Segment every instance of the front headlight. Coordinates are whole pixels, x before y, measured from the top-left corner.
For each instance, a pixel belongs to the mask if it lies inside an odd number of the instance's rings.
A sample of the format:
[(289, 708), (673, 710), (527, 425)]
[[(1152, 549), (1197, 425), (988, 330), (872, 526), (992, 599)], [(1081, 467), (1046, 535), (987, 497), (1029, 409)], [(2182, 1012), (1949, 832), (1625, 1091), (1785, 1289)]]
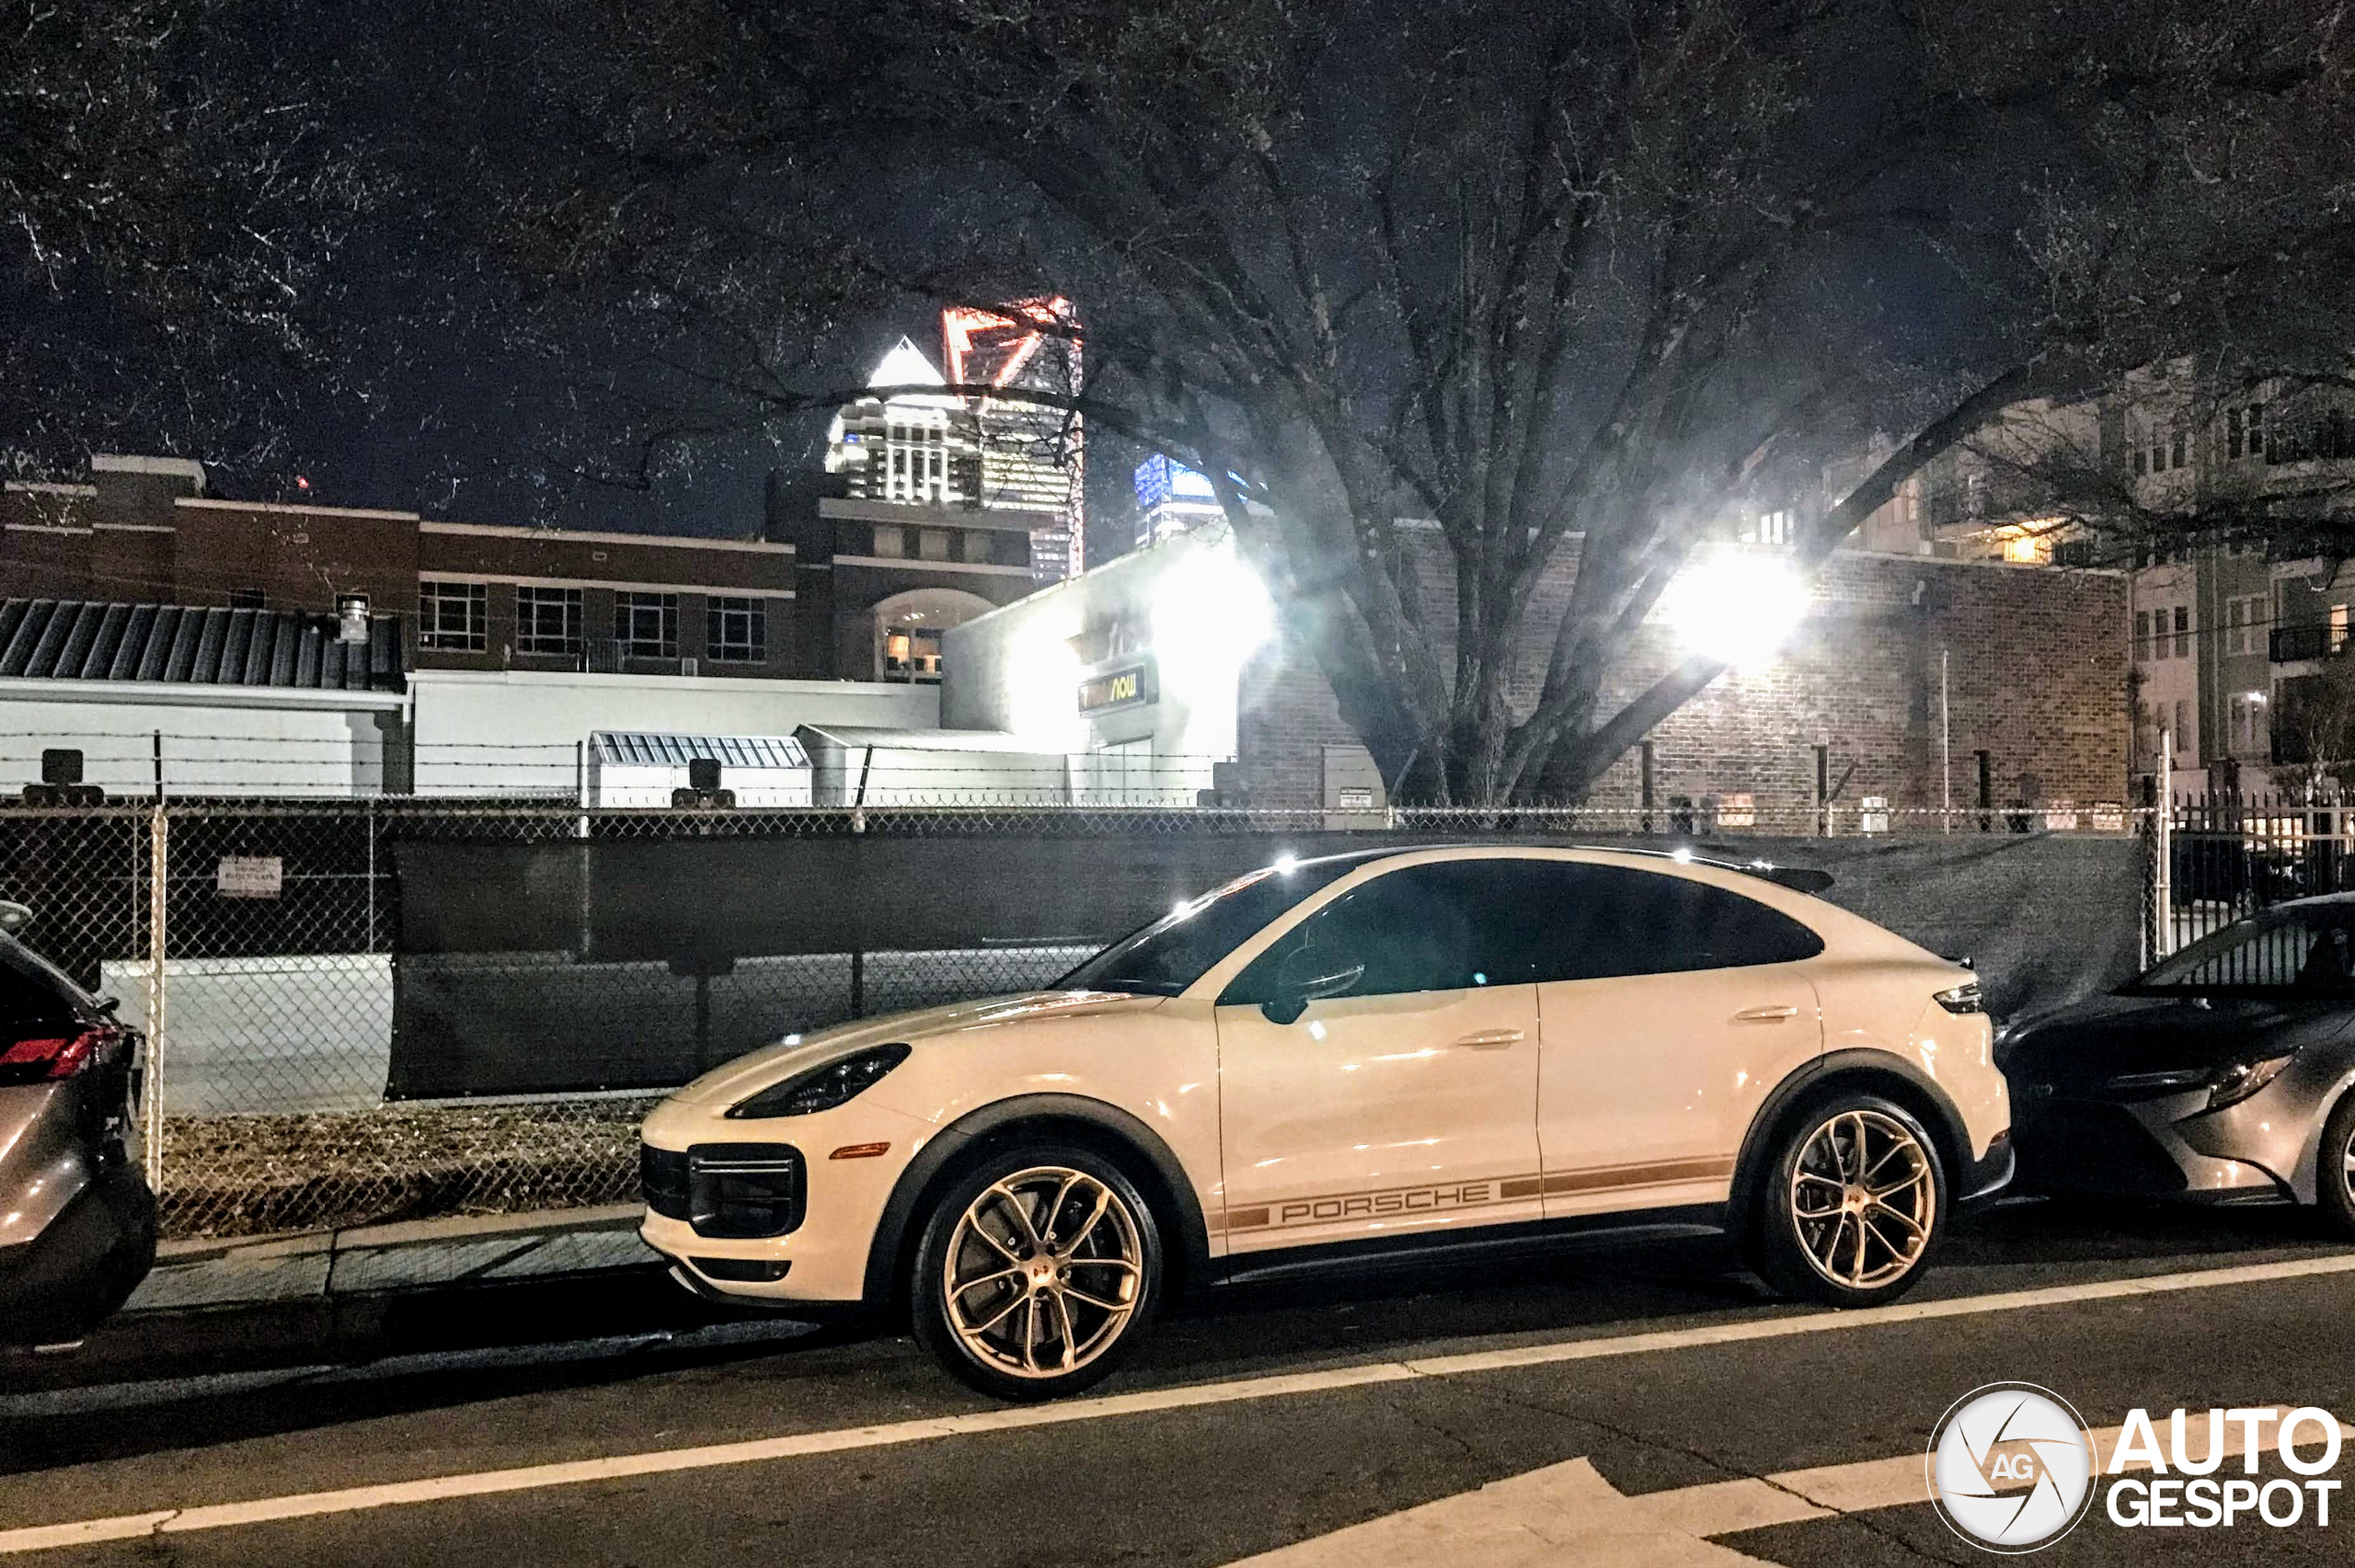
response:
[(2232, 1062), (2217, 1070), (2211, 1080), (2211, 1089), (2208, 1107), (2211, 1111), (2223, 1108), (2252, 1097), (2273, 1081), (2292, 1059), (2292, 1052), (2273, 1057)]
[(898, 1066), (911, 1052), (906, 1043), (890, 1043), (864, 1050), (787, 1079), (732, 1106), (725, 1115), (735, 1119), (770, 1118), (803, 1115), (833, 1109), (849, 1101)]

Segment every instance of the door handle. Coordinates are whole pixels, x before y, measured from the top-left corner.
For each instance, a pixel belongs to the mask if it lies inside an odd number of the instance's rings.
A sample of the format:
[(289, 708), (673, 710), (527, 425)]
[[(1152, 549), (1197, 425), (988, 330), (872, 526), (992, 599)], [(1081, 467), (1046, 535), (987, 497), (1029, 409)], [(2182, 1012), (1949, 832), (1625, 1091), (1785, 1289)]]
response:
[(1733, 1014), (1733, 1021), (1739, 1023), (1774, 1023), (1791, 1019), (1797, 1015), (1798, 1009), (1792, 1004), (1757, 1006), (1740, 1010)]
[(1522, 1043), (1526, 1037), (1524, 1030), (1518, 1028), (1501, 1028), (1467, 1034), (1453, 1042), (1455, 1047), (1474, 1049), (1494, 1049), (1506, 1047)]

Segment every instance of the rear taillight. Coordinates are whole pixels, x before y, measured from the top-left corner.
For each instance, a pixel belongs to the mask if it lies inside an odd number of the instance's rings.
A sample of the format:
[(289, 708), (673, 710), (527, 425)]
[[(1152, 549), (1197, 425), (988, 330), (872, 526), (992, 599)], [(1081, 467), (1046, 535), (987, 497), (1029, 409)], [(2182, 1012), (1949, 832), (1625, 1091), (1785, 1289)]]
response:
[(104, 1047), (118, 1035), (116, 1030), (91, 1027), (71, 1036), (21, 1039), (0, 1050), (0, 1086), (66, 1079), (85, 1070), (98, 1059)]
[(1941, 1007), (1951, 1013), (1960, 1014), (1982, 1013), (1985, 1011), (1980, 982), (1974, 979), (1950, 989), (1935, 993), (1935, 999)]

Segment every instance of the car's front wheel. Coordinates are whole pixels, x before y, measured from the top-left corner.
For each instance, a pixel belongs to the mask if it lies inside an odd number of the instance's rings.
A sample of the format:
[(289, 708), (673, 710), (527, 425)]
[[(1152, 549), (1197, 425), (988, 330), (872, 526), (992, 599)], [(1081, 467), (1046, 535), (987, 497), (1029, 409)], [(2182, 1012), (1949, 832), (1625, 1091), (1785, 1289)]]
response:
[(2316, 1174), (2318, 1208), (2330, 1226), (2342, 1236), (2355, 1237), (2355, 1092), (2342, 1096), (2323, 1127)]
[(1946, 1211), (1946, 1177), (1935, 1143), (1913, 1115), (1891, 1101), (1865, 1093), (1844, 1093), (1814, 1104), (1786, 1129), (1761, 1195), (1756, 1251), (1763, 1273), (1782, 1292), (1841, 1307), (1871, 1306), (1892, 1300), (1919, 1281), (1941, 1232)]
[(916, 1337), (952, 1374), (982, 1391), (1009, 1400), (1036, 1401), (1077, 1392), (1110, 1374), (1144, 1336), (1158, 1301), (1163, 1272), (1162, 1242), (1150, 1207), (1118, 1164), (1092, 1150), (1042, 1143), (1006, 1150), (980, 1163), (948, 1185), (930, 1212), (913, 1264), (912, 1307)]

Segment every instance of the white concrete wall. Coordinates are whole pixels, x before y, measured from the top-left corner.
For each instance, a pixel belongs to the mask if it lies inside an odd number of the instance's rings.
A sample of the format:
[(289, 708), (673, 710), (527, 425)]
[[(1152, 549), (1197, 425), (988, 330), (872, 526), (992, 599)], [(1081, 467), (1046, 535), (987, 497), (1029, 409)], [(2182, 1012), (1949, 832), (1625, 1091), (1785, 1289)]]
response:
[[(667, 808), (672, 806), (673, 790), (690, 787), (689, 769), (684, 765), (673, 767), (640, 764), (601, 764), (592, 753), (590, 761), (590, 805), (615, 808)], [(811, 773), (805, 769), (723, 770), (720, 786), (732, 792), (740, 808), (781, 808), (808, 807), (812, 803)]]
[(789, 736), (803, 723), (931, 729), (939, 723), (939, 690), (931, 686), (859, 682), (585, 673), (450, 671), (411, 671), (415, 743), (415, 791), (420, 795), (539, 795), (577, 798), (576, 749), (592, 730), (649, 731), (678, 734)]
[[(164, 1110), (167, 1116), (360, 1112), (383, 1102), (389, 1071), (394, 1005), (391, 958), (385, 955), (319, 955), (300, 956), (173, 960), (166, 963), (167, 1002), (161, 1074)], [(118, 998), (120, 1018), (147, 1031), (148, 964), (109, 960), (101, 965), (99, 994)]]
[(85, 752), (85, 782), (103, 787), (110, 797), (153, 795), (155, 735), (162, 733), (167, 793), (225, 795), (346, 795), (378, 793), (383, 784), (384, 729), (397, 719), (401, 699), (389, 693), (324, 692), (197, 685), (0, 679), (0, 797), (16, 797), (26, 784), (40, 782), (40, 753), (47, 748), (75, 748)]

